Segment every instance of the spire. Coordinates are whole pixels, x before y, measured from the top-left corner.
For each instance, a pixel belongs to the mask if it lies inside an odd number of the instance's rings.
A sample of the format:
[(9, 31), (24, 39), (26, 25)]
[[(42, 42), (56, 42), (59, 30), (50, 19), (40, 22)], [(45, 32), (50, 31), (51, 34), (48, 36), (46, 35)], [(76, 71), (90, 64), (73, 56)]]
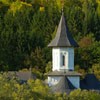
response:
[(62, 8), (62, 15), (63, 13), (63, 6)]
[(78, 47), (78, 45), (73, 38), (69, 32), (67, 25), (66, 25), (63, 11), (63, 7), (62, 9), (62, 13), (60, 21), (58, 27), (57, 32), (55, 37), (48, 46), (51, 47)]

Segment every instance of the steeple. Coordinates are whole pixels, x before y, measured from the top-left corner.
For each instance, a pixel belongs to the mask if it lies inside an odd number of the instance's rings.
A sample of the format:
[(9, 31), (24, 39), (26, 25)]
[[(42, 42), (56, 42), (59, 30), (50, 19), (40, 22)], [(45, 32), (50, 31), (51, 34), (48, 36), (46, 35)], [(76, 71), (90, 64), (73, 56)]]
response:
[(48, 46), (51, 47), (78, 47), (78, 45), (75, 41), (71, 35), (65, 22), (65, 20), (63, 10), (62, 8), (62, 14), (59, 24), (55, 38), (54, 38)]
[(48, 84), (49, 86), (53, 86), (52, 89), (55, 92), (59, 91), (60, 92), (68, 92), (66, 91), (70, 92), (70, 90), (77, 88), (81, 87), (80, 86), (79, 82), (80, 80), (80, 74), (75, 72), (74, 71), (74, 47), (78, 47), (78, 45), (75, 41), (71, 35), (65, 22), (64, 13), (62, 8), (62, 13), (60, 21), (58, 27), (57, 32), (55, 37), (48, 46), (51, 47), (52, 47), (52, 72), (48, 73)]

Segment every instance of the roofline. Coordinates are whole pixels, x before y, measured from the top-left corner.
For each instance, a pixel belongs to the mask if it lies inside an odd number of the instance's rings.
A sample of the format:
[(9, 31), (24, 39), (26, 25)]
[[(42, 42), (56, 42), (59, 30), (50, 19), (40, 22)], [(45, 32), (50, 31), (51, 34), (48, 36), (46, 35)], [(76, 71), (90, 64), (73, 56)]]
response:
[(67, 47), (78, 48), (79, 46), (80, 45), (76, 46), (48, 46), (50, 45), (46, 46), (50, 48), (57, 47), (59, 48), (60, 47)]
[(59, 75), (55, 75), (45, 74), (45, 76), (82, 76), (82, 74), (78, 74), (80, 75), (76, 74), (78, 75), (65, 75), (67, 74)]
[(53, 44), (53, 46), (49, 44), (49, 45), (46, 46), (50, 48), (57, 47), (71, 47), (76, 48), (80, 47), (78, 44), (75, 46), (76, 45), (72, 46), (73, 45), (69, 46), (56, 46), (58, 45), (54, 46)]

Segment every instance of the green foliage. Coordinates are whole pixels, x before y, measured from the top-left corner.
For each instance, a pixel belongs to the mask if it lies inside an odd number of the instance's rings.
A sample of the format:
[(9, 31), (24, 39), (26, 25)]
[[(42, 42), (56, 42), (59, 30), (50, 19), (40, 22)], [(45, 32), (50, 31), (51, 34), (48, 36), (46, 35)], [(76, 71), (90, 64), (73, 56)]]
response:
[(92, 67), (92, 70), (93, 72), (100, 81), (100, 63), (96, 64), (95, 63)]
[(49, 87), (43, 83), (43, 81), (38, 79), (34, 80), (31, 80), (33, 79), (27, 81), (27, 82), (23, 84), (19, 84), (19, 80), (15, 78), (13, 74), (12, 76), (14, 77), (10, 78), (7, 76), (9, 76), (8, 73), (0, 73), (0, 100), (99, 100), (100, 96), (100, 94), (98, 92), (83, 90), (83, 91), (79, 89), (75, 90), (74, 90), (68, 95), (65, 93), (62, 94), (58, 93), (55, 94), (51, 93)]
[(75, 71), (81, 74), (82, 75), (81, 78), (84, 78), (87, 73), (86, 72), (84, 69), (83, 67), (83, 69), (79, 67), (81, 66), (77, 65), (75, 67)]
[(9, 81), (8, 74), (6, 73), (2, 74), (0, 74), (0, 90), (3, 90), (1, 91), (0, 92), (0, 100), (3, 100), (1, 99), (6, 100), (28, 100), (26, 99), (31, 100), (37, 99), (37, 100), (41, 99), (50, 98), (49, 94), (48, 93), (49, 90), (47, 86), (44, 85), (42, 81), (38, 80), (38, 79), (34, 81), (35, 80), (28, 80), (28, 82), (24, 84), (19, 84), (18, 80), (14, 79), (14, 78), (10, 80)]
[(52, 71), (52, 62), (48, 62), (45, 69), (47, 73), (48, 72)]
[(13, 14), (14, 16), (16, 12), (20, 10), (21, 10), (21, 8), (25, 6), (29, 7), (33, 6), (32, 5), (25, 2), (19, 1), (21, 0), (16, 0), (16, 1), (11, 3), (9, 11), (10, 12), (14, 13)]
[(40, 72), (40, 70), (34, 68), (33, 67), (32, 72), (35, 76), (36, 74), (36, 78), (41, 79), (43, 79), (43, 73)]
[(98, 100), (100, 98), (100, 94), (92, 91), (83, 90), (82, 92), (79, 88), (78, 90), (75, 90), (70, 93), (70, 99), (68, 100)]
[(26, 56), (25, 62), (24, 60), (25, 64), (24, 62), (25, 65), (25, 66), (30, 67), (34, 67), (39, 70), (42, 71), (44, 71), (45, 63), (45, 59), (44, 58), (42, 49), (39, 47), (37, 47), (34, 52), (31, 52), (30, 56)]
[(87, 69), (91, 67), (91, 65), (93, 65), (95, 63), (99, 63), (100, 57), (100, 48), (99, 50), (100, 46), (99, 48), (99, 42), (98, 42), (95, 40), (93, 35), (92, 34), (88, 34), (90, 35), (84, 36), (84, 37), (80, 39), (79, 44), (80, 48), (77, 49), (76, 52), (77, 50), (76, 55), (78, 55), (76, 62), (77, 60), (77, 64), (81, 63), (80, 64), (80, 66), (85, 69)]
[[(64, 4), (64, 13), (65, 17), (69, 30), (76, 39), (80, 46), (80, 48), (75, 50), (75, 65), (79, 65), (82, 68), (89, 69), (95, 63), (99, 63), (100, 59), (100, 29), (100, 15), (99, 11), (100, 5), (100, 1), (98, 0), (0, 0), (0, 70), (18, 70), (26, 67), (27, 68), (31, 67), (36, 68), (37, 65), (40, 70), (40, 71), (44, 73), (47, 63), (51, 61), (51, 49), (47, 48), (47, 46), (55, 35), (60, 18), (61, 14), (61, 9)], [(46, 68), (49, 70), (49, 67)]]

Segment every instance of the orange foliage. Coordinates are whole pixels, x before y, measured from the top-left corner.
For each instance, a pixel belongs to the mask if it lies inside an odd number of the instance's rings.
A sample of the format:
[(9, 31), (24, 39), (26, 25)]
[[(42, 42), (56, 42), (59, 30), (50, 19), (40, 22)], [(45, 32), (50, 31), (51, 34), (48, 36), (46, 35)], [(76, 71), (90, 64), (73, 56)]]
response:
[(83, 37), (80, 41), (79, 43), (80, 47), (86, 47), (90, 46), (93, 42), (93, 39), (91, 37), (85, 36), (87, 37)]

